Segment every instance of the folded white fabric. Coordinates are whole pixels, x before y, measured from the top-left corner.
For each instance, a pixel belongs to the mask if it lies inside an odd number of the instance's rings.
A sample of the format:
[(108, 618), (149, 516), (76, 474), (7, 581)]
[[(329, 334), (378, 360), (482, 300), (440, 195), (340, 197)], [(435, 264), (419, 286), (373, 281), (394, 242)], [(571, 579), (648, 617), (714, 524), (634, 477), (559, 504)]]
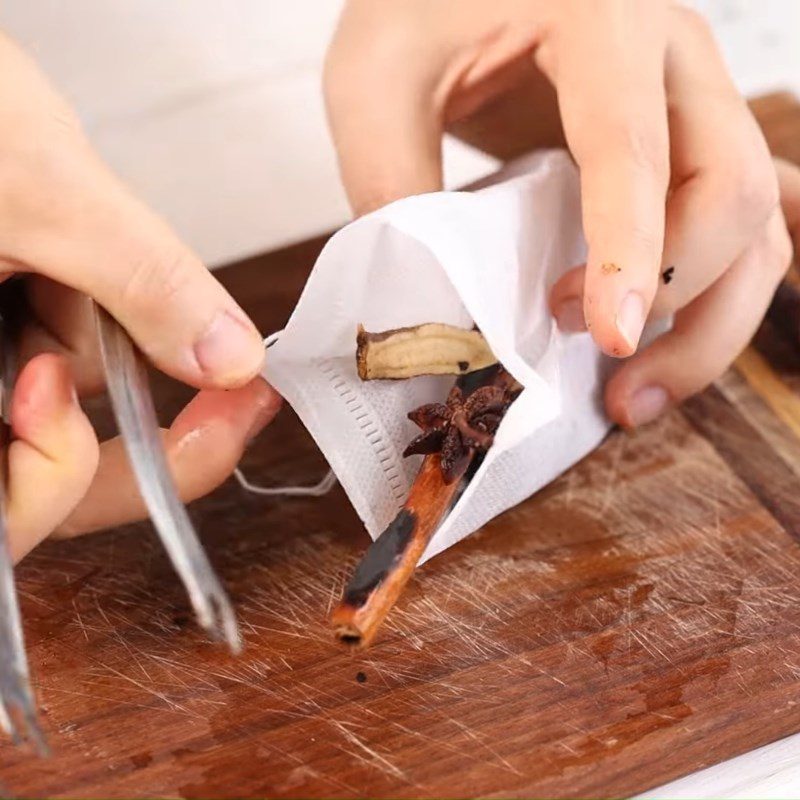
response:
[(547, 308), (547, 291), (562, 273), (585, 260), (577, 170), (563, 151), (550, 151), (530, 156), (505, 168), (485, 187), (473, 192), (444, 192), (406, 198), (356, 221), (339, 231), (324, 248), (288, 324), (268, 351), (264, 375), (290, 403), (319, 446), (373, 539), (381, 532), (403, 504), (421, 458), (403, 459), (402, 451), (417, 431), (405, 415), (423, 402), (442, 401), (454, 379), (426, 377), (402, 381), (361, 382), (355, 369), (356, 326), (376, 331), (434, 321), (480, 328), (496, 356), (525, 388), (504, 419), (483, 464), (429, 545), (423, 560), (450, 546), (541, 488), (599, 444), (610, 426), (601, 408), (602, 377), (609, 361), (600, 355), (588, 334), (560, 335)]

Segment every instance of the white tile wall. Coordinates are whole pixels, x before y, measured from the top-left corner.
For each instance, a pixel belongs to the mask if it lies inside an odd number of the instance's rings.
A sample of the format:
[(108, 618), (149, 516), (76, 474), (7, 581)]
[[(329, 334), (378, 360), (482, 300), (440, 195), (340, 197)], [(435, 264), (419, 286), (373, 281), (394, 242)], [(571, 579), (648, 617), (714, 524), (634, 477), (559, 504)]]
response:
[[(0, 8), (0, 26), (21, 41), (77, 106), (96, 145), (134, 189), (165, 216), (209, 264), (220, 264), (334, 227), (347, 219), (347, 207), (337, 177), (334, 155), (326, 133), (319, 84), (322, 55), (342, 0), (34, 0), (6, 0)], [(783, 87), (800, 91), (800, 0), (693, 0), (712, 21), (737, 85), (747, 94)], [(800, 737), (792, 737), (649, 793), (645, 797), (800, 797)], [(449, 185), (465, 182), (493, 169), (492, 160), (451, 142), (445, 151)]]

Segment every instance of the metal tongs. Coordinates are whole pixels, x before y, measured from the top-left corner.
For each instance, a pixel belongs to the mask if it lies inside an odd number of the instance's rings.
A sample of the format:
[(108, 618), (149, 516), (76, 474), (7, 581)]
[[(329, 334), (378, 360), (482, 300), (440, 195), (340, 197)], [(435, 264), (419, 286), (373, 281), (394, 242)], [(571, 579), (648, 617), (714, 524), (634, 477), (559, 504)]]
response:
[(38, 722), (33, 694), (31, 688), (20, 614), (15, 585), (7, 522), (6, 484), (8, 468), (8, 446), (10, 442), (10, 403), (17, 367), (15, 340), (11, 317), (15, 309), (9, 307), (9, 313), (0, 308), (0, 440), (0, 726), (17, 745), (28, 739), (42, 756), (50, 752)]
[(234, 654), (241, 650), (241, 643), (234, 611), (227, 595), (209, 562), (185, 507), (179, 499), (168, 467), (144, 361), (126, 331), (108, 312), (96, 305), (98, 329), (108, 393), (136, 480), (153, 524), (177, 572), (186, 588), (199, 623), (214, 640), (224, 640)]
[[(242, 648), (233, 608), (210, 564), (183, 504), (178, 497), (167, 463), (144, 362), (130, 337), (111, 315), (97, 306), (97, 325), (109, 396), (140, 491), (153, 523), (188, 594), (200, 624), (214, 640), (224, 640), (235, 654)], [(5, 496), (7, 449), (10, 433), (8, 413), (16, 372), (17, 337), (14, 323), (19, 317), (23, 301), (18, 293), (11, 295), (0, 309), (0, 409), (2, 413), (0, 452), (2, 471), (0, 478), (0, 725), (16, 743), (30, 740), (41, 755), (48, 752), (47, 744), (38, 722), (25, 651), (8, 537)]]

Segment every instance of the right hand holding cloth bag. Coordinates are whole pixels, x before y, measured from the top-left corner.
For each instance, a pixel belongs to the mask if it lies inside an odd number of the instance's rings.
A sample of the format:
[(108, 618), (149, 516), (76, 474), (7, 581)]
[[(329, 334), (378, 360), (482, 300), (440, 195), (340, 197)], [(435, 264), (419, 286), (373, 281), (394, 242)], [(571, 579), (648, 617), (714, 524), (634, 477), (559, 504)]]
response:
[(403, 199), (350, 223), (330, 240), (318, 259), (291, 319), (268, 351), (264, 376), (292, 406), (323, 453), (374, 540), (401, 509), (420, 464), (420, 456), (404, 458), (402, 453), (418, 431), (406, 415), (421, 404), (445, 401), (453, 377), (418, 377), (407, 380), (361, 381), (356, 368), (356, 336), (359, 325), (377, 331), (436, 322), (480, 330), (494, 354), (524, 389), (505, 414), (487, 455), (430, 542), (422, 561), (440, 552), (537, 491), (597, 446), (611, 427), (602, 407), (602, 382), (613, 361), (600, 353), (588, 333), (568, 335), (558, 332), (547, 305), (548, 289), (570, 268), (585, 261), (578, 173), (565, 151), (547, 151), (513, 162), (474, 192), (440, 192)]

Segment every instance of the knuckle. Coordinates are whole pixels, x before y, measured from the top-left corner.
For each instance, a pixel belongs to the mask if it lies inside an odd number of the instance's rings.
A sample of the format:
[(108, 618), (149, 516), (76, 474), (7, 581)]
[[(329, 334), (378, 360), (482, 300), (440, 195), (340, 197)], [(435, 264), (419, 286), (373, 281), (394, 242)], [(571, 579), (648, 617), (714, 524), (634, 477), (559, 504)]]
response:
[(119, 300), (121, 306), (133, 308), (150, 314), (154, 312), (168, 313), (175, 300), (185, 294), (194, 279), (194, 266), (193, 259), (182, 251), (168, 256), (158, 252), (148, 252), (134, 260), (120, 283)]
[(629, 177), (639, 181), (644, 179), (660, 191), (665, 191), (669, 181), (670, 171), (668, 134), (664, 125), (664, 130), (647, 120), (620, 113), (615, 115), (616, 121), (608, 119), (609, 128), (602, 145), (592, 148), (592, 152), (583, 161), (593, 168), (604, 172), (613, 169), (621, 171), (621, 177)]
[(663, 243), (663, 233), (659, 231), (649, 222), (643, 219), (638, 219), (631, 222), (628, 230), (630, 239), (639, 252), (648, 253), (654, 261), (660, 256)]
[(18, 196), (24, 196), (24, 187), (29, 184), (31, 170), (26, 161), (17, 157), (15, 153), (11, 153), (5, 150), (0, 150), (0, 208), (4, 219), (9, 219), (10, 213), (18, 204)]
[(733, 197), (738, 219), (756, 224), (762, 224), (774, 212), (780, 201), (778, 184), (774, 171), (771, 167), (764, 169), (759, 159), (758, 164), (750, 163), (742, 166), (738, 171)]
[(640, 172), (648, 173), (654, 177), (659, 184), (665, 187), (668, 182), (670, 172), (668, 143), (664, 137), (643, 125), (631, 125), (624, 128), (622, 143), (629, 158), (634, 168)]

